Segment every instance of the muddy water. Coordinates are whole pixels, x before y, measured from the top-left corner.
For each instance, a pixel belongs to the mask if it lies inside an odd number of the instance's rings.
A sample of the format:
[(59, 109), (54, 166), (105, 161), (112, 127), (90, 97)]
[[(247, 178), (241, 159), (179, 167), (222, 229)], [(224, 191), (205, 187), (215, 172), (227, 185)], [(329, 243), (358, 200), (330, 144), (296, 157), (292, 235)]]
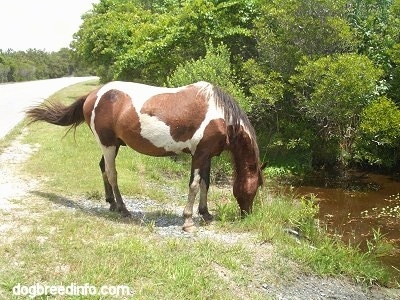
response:
[(330, 177), (322, 174), (318, 174), (303, 179), (295, 184), (294, 190), (297, 195), (305, 195), (314, 194), (319, 200), (320, 211), (319, 216), (322, 225), (326, 227), (331, 233), (342, 235), (342, 240), (346, 242), (350, 241), (352, 244), (359, 245), (362, 250), (367, 251), (367, 240), (373, 240), (373, 230), (378, 231), (384, 235), (384, 239), (395, 247), (390, 251), (390, 255), (385, 255), (381, 257), (382, 262), (390, 266), (400, 269), (400, 180), (389, 176), (350, 171), (340, 176)]

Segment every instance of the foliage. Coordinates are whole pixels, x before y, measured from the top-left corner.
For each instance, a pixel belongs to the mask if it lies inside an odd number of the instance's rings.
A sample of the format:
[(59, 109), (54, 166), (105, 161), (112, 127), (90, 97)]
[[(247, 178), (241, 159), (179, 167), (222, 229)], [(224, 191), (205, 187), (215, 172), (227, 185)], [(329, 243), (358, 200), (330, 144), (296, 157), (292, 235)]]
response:
[(255, 22), (259, 53), (261, 57), (260, 61), (264, 61), (269, 68), (280, 73), (286, 80), (293, 73), (297, 65), (303, 56), (308, 56), (312, 57), (352, 51), (355, 47), (356, 41), (349, 25), (342, 17), (345, 12), (346, 1), (314, 0), (304, 0), (296, 1), (284, 0), (270, 1), (264, 0), (260, 2), (261, 17)]
[[(89, 64), (96, 66), (96, 70), (103, 81), (108, 81), (114, 77), (115, 67), (116, 62), (120, 56), (126, 54), (131, 48), (136, 49), (140, 41), (140, 37), (146, 36), (153, 25), (151, 21), (152, 18), (150, 13), (134, 3), (134, 1), (108, 1), (100, 1), (99, 4), (95, 5), (92, 11), (83, 16), (84, 22), (80, 29), (74, 36), (74, 40), (71, 44), (77, 55), (83, 60)], [(147, 26), (137, 26), (140, 24), (147, 24)], [(137, 40), (131, 40), (132, 36)]]
[(175, 69), (178, 64), (191, 59), (197, 59), (205, 54), (205, 44), (210, 38), (217, 43), (222, 42), (226, 44), (239, 55), (248, 56), (251, 33), (248, 27), (253, 14), (253, 1), (245, 1), (183, 1), (176, 3), (172, 1), (156, 1), (151, 5), (146, 1), (123, 1), (107, 0), (95, 5), (92, 13), (87, 14), (84, 18), (84, 23), (76, 34), (73, 46), (81, 57), (90, 62), (97, 64), (103, 80), (116, 79), (136, 80), (162, 84), (166, 77)]
[(230, 62), (230, 53), (226, 45), (222, 44), (215, 47), (210, 43), (207, 48), (207, 52), (204, 58), (201, 58), (197, 60), (191, 60), (179, 65), (171, 76), (167, 78), (167, 86), (178, 86), (190, 84), (199, 81), (207, 81), (221, 87), (230, 94), (240, 103), (243, 108), (246, 108), (247, 104), (245, 97), (239, 86), (235, 82), (235, 75)]
[(295, 89), (295, 94), (298, 100), (299, 109), (303, 111), (311, 118), (316, 119), (325, 132), (327, 139), (334, 138), (338, 138), (340, 142), (340, 147), (347, 155), (350, 150), (354, 136), (354, 132), (358, 125), (358, 120), (362, 110), (377, 96), (377, 83), (382, 73), (381, 69), (376, 68), (373, 64), (367, 57), (356, 54), (341, 54), (343, 55), (327, 56), (313, 61), (305, 60), (301, 65), (297, 67), (298, 74), (292, 76), (290, 80)]
[(399, 155), (400, 135), (400, 111), (394, 102), (386, 97), (382, 97), (371, 103), (371, 104), (362, 111), (360, 125), (358, 131), (358, 135), (355, 146), (356, 153), (355, 158), (360, 162), (366, 162), (372, 165), (375, 165), (387, 167), (393, 167), (396, 163)]
[(268, 73), (263, 65), (258, 64), (255, 59), (252, 58), (243, 63), (242, 68), (242, 84), (247, 91), (245, 92), (249, 95), (248, 100), (251, 107), (251, 117), (253, 122), (256, 127), (262, 126), (265, 127), (267, 121), (272, 125), (275, 121), (274, 119), (277, 114), (277, 103), (282, 101), (285, 88), (283, 81), (279, 73), (273, 71)]
[(43, 79), (56, 78), (66, 76), (70, 76), (76, 73), (80, 70), (74, 62), (72, 50), (65, 48), (59, 50), (61, 51), (48, 53), (44, 51), (35, 49), (30, 49), (26, 51), (17, 51), (9, 50), (4, 52), (0, 51), (0, 83)]

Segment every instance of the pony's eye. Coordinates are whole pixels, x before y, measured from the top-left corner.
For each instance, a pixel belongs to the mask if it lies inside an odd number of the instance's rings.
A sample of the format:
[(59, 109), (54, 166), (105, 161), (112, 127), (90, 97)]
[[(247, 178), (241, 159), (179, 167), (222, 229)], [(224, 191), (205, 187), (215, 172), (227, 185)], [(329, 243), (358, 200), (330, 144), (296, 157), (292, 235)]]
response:
[(253, 172), (257, 170), (257, 168), (256, 164), (249, 164), (248, 167), (249, 171), (252, 171)]

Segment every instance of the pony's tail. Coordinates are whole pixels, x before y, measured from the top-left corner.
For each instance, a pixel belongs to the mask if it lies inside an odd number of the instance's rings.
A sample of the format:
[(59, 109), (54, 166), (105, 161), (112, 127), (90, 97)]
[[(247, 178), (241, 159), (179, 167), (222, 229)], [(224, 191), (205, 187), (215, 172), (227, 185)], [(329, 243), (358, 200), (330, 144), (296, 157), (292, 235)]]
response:
[(29, 124), (39, 121), (42, 121), (56, 125), (63, 126), (70, 126), (70, 130), (71, 129), (75, 128), (85, 121), (83, 110), (83, 106), (87, 96), (82, 96), (72, 104), (68, 106), (62, 104), (57, 102), (48, 102), (29, 109), (25, 112), (27, 116), (30, 120)]

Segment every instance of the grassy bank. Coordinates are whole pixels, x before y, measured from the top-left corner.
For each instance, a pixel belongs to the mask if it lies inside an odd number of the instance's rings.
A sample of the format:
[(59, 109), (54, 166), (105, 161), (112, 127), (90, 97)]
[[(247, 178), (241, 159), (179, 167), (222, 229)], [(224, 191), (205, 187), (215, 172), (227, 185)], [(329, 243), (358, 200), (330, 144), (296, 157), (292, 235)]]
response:
[[(364, 254), (329, 237), (316, 225), (315, 217), (318, 209), (315, 199), (296, 199), (290, 195), (276, 194), (266, 186), (257, 197), (253, 214), (242, 220), (238, 216), (236, 203), (229, 189), (213, 186), (210, 192), (210, 207), (217, 220), (208, 228), (219, 232), (240, 234), (244, 232), (257, 236), (257, 243), (252, 248), (242, 244), (231, 244), (209, 239), (196, 239), (175, 237), (165, 238), (153, 233), (153, 227), (148, 224), (144, 226), (121, 218), (117, 214), (106, 212), (93, 212), (54, 208), (54, 202), (60, 197), (74, 201), (83, 197), (95, 203), (103, 202), (103, 189), (99, 167), (100, 151), (89, 129), (84, 125), (65, 136), (66, 129), (46, 124), (33, 124), (22, 142), (41, 145), (26, 164), (24, 170), (31, 176), (40, 180), (38, 190), (19, 204), (33, 212), (28, 216), (23, 213), (2, 213), (5, 218), (22, 226), (9, 235), (15, 237), (0, 245), (0, 287), (7, 296), (17, 283), (28, 284), (43, 282), (48, 284), (89, 283), (96, 286), (125, 284), (131, 287), (135, 294), (135, 299), (169, 299), (173, 298), (218, 299), (234, 299), (238, 298), (265, 299), (265, 294), (258, 288), (254, 288), (254, 277), (263, 282), (281, 283), (304, 273), (310, 273), (325, 276), (344, 276), (365, 284), (395, 285), (397, 279), (378, 263), (372, 253)], [(154, 158), (137, 154), (126, 148), (122, 148), (117, 160), (120, 189), (124, 195), (183, 206), (186, 201), (187, 185), (190, 167), (189, 160), (185, 158)], [(74, 85), (52, 96), (67, 103), (95, 88), (96, 82)], [(214, 164), (213, 178), (217, 178), (228, 169), (225, 161), (219, 158)], [(21, 126), (10, 137), (15, 137)], [(290, 233), (293, 228), (299, 236)]]

